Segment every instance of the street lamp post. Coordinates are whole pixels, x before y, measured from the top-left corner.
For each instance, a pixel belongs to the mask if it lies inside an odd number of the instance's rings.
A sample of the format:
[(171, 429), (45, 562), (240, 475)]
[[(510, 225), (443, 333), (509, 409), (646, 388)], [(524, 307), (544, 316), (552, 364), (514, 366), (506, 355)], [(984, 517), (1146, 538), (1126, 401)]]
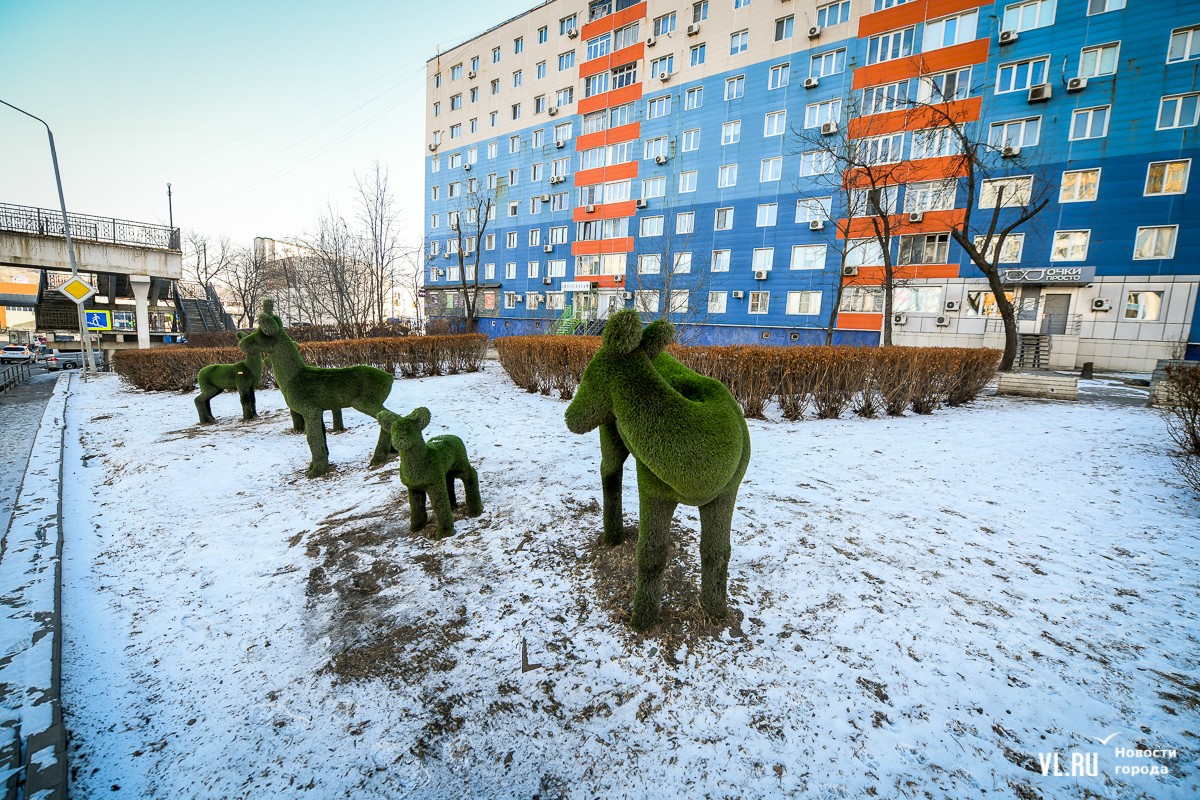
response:
[[(73, 277), (77, 277), (78, 271), (75, 252), (70, 231), (69, 222), (61, 180), (53, 134), (48, 124), (42, 119), (0, 99), (0, 103), (43, 124), (47, 131), (63, 221), (66, 240)], [(81, 343), (86, 353), (83, 373), (86, 382), (89, 369), (95, 373), (95, 365), (90, 342), (87, 332), (86, 320), (82, 302), (76, 304), (78, 312), (81, 336)]]

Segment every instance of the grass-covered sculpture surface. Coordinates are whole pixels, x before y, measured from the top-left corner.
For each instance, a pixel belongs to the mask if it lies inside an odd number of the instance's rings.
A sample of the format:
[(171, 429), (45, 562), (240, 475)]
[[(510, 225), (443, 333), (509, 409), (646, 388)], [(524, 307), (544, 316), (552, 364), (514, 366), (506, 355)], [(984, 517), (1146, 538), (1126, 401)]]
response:
[[(275, 379), (291, 412), (295, 425), (297, 414), (301, 418), (311, 453), (311, 462), (307, 473), (310, 478), (328, 473), (329, 465), (323, 415), (324, 410), (333, 410), (335, 425), (339, 420), (341, 408), (351, 407), (375, 419), (382, 410), (394, 382), (393, 376), (382, 370), (364, 365), (342, 368), (317, 368), (306, 365), (295, 342), (288, 336), (279, 317), (273, 314), (273, 300), (264, 300), (256, 331), (239, 340), (239, 348), (253, 359), (264, 353), (269, 356)], [(390, 453), (390, 432), (382, 426), (370, 465), (375, 466), (385, 463)]]
[[(255, 394), (255, 387), (262, 381), (263, 365), (261, 355), (249, 355), (244, 360), (233, 364), (211, 364), (201, 369), (196, 377), (201, 391), (195, 402), (201, 424), (216, 422), (211, 412), (210, 400), (224, 391), (237, 391), (241, 403), (243, 421), (248, 421), (257, 417)], [(236, 335), (239, 340), (249, 335), (239, 330)]]
[(436, 436), (425, 442), (422, 432), (432, 419), (429, 409), (422, 407), (403, 417), (386, 410), (378, 414), (378, 421), (390, 433), (392, 445), (400, 454), (400, 477), (408, 492), (410, 508), (410, 530), (415, 533), (427, 525), (426, 495), (430, 500), (437, 518), (436, 539), (454, 535), (453, 509), (457, 506), (454, 481), (459, 478), (463, 483), (468, 515), (474, 517), (481, 515), (483, 510), (476, 470), (470, 465), (465, 445), (459, 437), (451, 435)]
[(640, 503), (636, 585), (631, 624), (640, 631), (654, 626), (659, 620), (672, 517), (678, 503), (700, 507), (701, 605), (709, 617), (720, 620), (727, 615), (727, 588), (731, 522), (738, 490), (750, 457), (750, 435), (740, 407), (728, 388), (718, 381), (695, 373), (663, 351), (674, 336), (674, 326), (662, 319), (643, 327), (635, 309), (612, 314), (603, 330), (602, 345), (585, 370), (580, 387), (565, 414), (567, 427), (577, 435), (600, 428), (604, 539), (606, 545), (620, 544), (622, 533), (622, 469), (630, 452), (636, 460)]

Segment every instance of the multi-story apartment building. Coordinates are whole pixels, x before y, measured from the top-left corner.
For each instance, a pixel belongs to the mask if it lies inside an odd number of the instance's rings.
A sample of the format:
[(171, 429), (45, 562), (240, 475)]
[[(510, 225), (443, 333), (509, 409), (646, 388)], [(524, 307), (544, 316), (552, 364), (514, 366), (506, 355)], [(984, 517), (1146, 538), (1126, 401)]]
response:
[(431, 59), (426, 72), (426, 303), (431, 314), (461, 314), (455, 221), (472, 222), (471, 199), (495, 203), (481, 244), (481, 331), (499, 336), (545, 329), (566, 311), (602, 316), (629, 305), (699, 326), (702, 342), (821, 343), (841, 290), (835, 342), (877, 344), (883, 324), (881, 248), (863, 248), (841, 257), (846, 208), (805, 142), (817, 131), (844, 136), (856, 123), (843, 117), (883, 111), (868, 127), (881, 159), (910, 168), (883, 194), (897, 234), (889, 246), (902, 285), (893, 293), (894, 340), (901, 345), (1002, 346), (1002, 330), (988, 282), (947, 232), (963, 212), (968, 193), (947, 144), (911, 106), (937, 91), (997, 147), (1020, 148), (1009, 173), (1043, 182), (1049, 202), (1003, 249), (1006, 285), (1020, 310), (1020, 330), (1049, 366), (1146, 370), (1188, 344), (1199, 352), (1200, 233), (1190, 174), (1200, 115), (1200, 5), (1181, 0), (1029, 0), (1007, 4), (962, 0), (849, 0), (818, 4), (805, 0), (595, 0), (551, 0)]

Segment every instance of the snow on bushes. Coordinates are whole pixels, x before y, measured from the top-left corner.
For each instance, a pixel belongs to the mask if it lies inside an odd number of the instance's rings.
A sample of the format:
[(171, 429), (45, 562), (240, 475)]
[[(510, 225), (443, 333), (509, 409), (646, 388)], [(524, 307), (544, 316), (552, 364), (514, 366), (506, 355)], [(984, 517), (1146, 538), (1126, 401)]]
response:
[[(762, 418), (769, 402), (777, 401), (784, 419), (801, 419), (810, 406), (818, 418), (836, 418), (849, 409), (869, 418), (881, 410), (897, 416), (909, 408), (919, 414), (928, 414), (943, 405), (958, 406), (977, 398), (995, 374), (1002, 353), (996, 350), (971, 348), (853, 347), (846, 346), (776, 347), (757, 345), (713, 346), (671, 346), (667, 351), (692, 370), (722, 382), (731, 390), (748, 418)], [(570, 400), (590, 359), (600, 347), (600, 337), (550, 336), (503, 337), (495, 342), (500, 361), (508, 376), (521, 388), (546, 395), (556, 390), (561, 398)]]

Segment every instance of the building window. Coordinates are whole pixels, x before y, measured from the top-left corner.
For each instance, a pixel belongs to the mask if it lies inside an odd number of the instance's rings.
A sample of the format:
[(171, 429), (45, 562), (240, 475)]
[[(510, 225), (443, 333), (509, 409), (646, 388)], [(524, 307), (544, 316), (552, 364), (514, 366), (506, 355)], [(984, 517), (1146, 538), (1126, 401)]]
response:
[(487, 177), (487, 188), (490, 190), (494, 190), (498, 187), (497, 173), (490, 173)]
[(800, 174), (803, 177), (830, 173), (833, 168), (833, 154), (823, 151), (809, 151), (802, 154)]
[(514, 88), (519, 88), (522, 84), (522, 71), (518, 70), (513, 73), (512, 78), (512, 84)]
[(863, 90), (861, 98), (861, 114), (866, 115), (885, 113), (906, 106), (908, 94), (908, 80), (882, 86), (870, 87)]
[(1017, 176), (1008, 178), (986, 179), (981, 182), (979, 197), (979, 208), (983, 209), (996, 207), (999, 196), (1001, 207), (1020, 207), (1030, 202), (1033, 176)]
[(900, 236), (899, 258), (897, 262), (901, 265), (928, 264), (948, 264), (949, 233), (930, 234)]
[[(689, 290), (671, 290), (669, 296), (669, 304), (668, 313), (686, 313), (688, 309)], [(689, 265), (690, 263), (690, 254), (679, 254), (689, 256)]]
[(461, 137), (461, 124), (455, 124), (450, 126), (450, 138), (453, 139)]
[(922, 51), (926, 52), (971, 41), (975, 39), (978, 20), (978, 13), (975, 9), (967, 12), (926, 23), (923, 38)]
[(694, 212), (683, 212), (676, 215), (676, 234), (691, 234), (694, 230)]
[(547, 42), (548, 38), (548, 27), (544, 26), (539, 28), (537, 32), (537, 40), (538, 44), (542, 44)]
[(609, 203), (624, 202), (630, 200), (631, 180), (624, 180), (622, 181), (609, 182), (604, 185), (604, 203)]
[(731, 251), (726, 249), (724, 250), (715, 250), (712, 252), (711, 267), (711, 271), (715, 273), (725, 273), (729, 272)]
[(504, 309), (516, 309), (516, 294), (513, 292), (504, 292)]
[(523, 50), (523, 37), (519, 37), (514, 40), (514, 54), (520, 54)]
[(478, 130), (478, 122), (477, 118), (472, 118), (469, 122), (469, 131), (472, 133), (476, 133)]
[(846, 50), (844, 48), (834, 51), (812, 56), (810, 62), (810, 76), (816, 78), (822, 77), (843, 72), (845, 67), (846, 55)]
[(664, 227), (664, 216), (654, 216), (652, 217), (642, 217), (640, 222), (639, 237), (653, 237), (662, 235)]
[(850, 209), (856, 215), (876, 216), (887, 215), (894, 215), (897, 210), (899, 185), (893, 184), (876, 188), (856, 189), (851, 192), (850, 203)]
[(1161, 100), (1157, 126), (1158, 130), (1196, 126), (1200, 109), (1200, 94), (1193, 94), (1165, 97)]
[(440, 109), (441, 105), (440, 102), (435, 102), (433, 105), (433, 114), (435, 117), (440, 116)]
[[(573, 103), (573, 91), (574, 87), (570, 87), (556, 91), (556, 105), (560, 107), (566, 106)], [(569, 132), (570, 127), (568, 123), (567, 128)], [(563, 141), (563, 139), (559, 137), (558, 141)]]
[(775, 27), (775, 32), (774, 41), (780, 41), (792, 38), (793, 34), (794, 16), (789, 16), (784, 18), (776, 20)]
[(1126, 8), (1126, 0), (1089, 0), (1088, 9), (1088, 15), (1093, 15)]
[(989, 145), (997, 150), (1007, 147), (1031, 147), (1038, 144), (1040, 127), (1040, 117), (1009, 121), (992, 124), (990, 129), (989, 140)]
[(496, 239), (495, 234), (485, 234), (485, 249), (490, 251), (495, 250), (495, 245)]
[(518, 245), (518, 235), (516, 231), (511, 231), (506, 233), (506, 247), (509, 249), (515, 249)]
[(694, 3), (692, 7), (693, 11), (692, 18), (693, 24), (707, 19), (708, 9), (708, 0), (703, 0), (703, 2)]
[(802, 199), (797, 201), (795, 219), (795, 223), (805, 223), (815, 221), (826, 221), (831, 219), (832, 197)]
[(654, 77), (670, 76), (673, 72), (673, 54), (653, 60), (650, 64), (650, 75)]
[(680, 172), (679, 181), (679, 193), (686, 193), (695, 192), (697, 187), (698, 182), (697, 177), (698, 173), (696, 171)]
[(670, 112), (670, 107), (671, 95), (657, 98), (648, 101), (647, 106), (647, 118), (652, 119), (664, 116)]
[(516, 270), (517, 264), (514, 262), (507, 262), (505, 266), (505, 278), (511, 280), (516, 278)]
[(637, 81), (636, 70), (636, 64), (631, 64), (619, 68), (612, 71), (612, 89), (616, 90), (633, 84)]
[(697, 87), (687, 91), (685, 103), (685, 110), (701, 108), (703, 100), (703, 87)]
[(661, 254), (643, 254), (638, 256), (638, 274), (661, 274)]
[(720, 166), (718, 172), (718, 188), (725, 188), (735, 186), (737, 179), (737, 164)]
[(785, 87), (789, 84), (790, 70), (790, 63), (773, 66), (770, 70), (769, 75), (769, 90)]
[(904, 206), (904, 213), (913, 213), (954, 209), (958, 181), (955, 179), (945, 180), (918, 182), (908, 184), (905, 191)]
[(621, 28), (613, 32), (613, 44), (612, 48), (614, 52), (633, 45), (639, 41), (640, 23), (635, 23)]
[(731, 207), (726, 208), (720, 208), (716, 209), (715, 216), (714, 230), (731, 230), (733, 226), (734, 209)]
[(740, 8), (749, 6), (751, 4), (751, 0), (733, 0), (734, 4), (734, 9), (738, 9)]
[(1086, 259), (1087, 255), (1090, 231), (1084, 230), (1080, 231), (1055, 231), (1050, 261), (1081, 261)]
[(450, 97), (450, 104), (451, 110), (458, 110), (462, 108), (462, 94), (458, 94)]
[(1112, 74), (1116, 72), (1119, 48), (1119, 43), (1104, 45), (1082, 49), (1079, 73), (1079, 77), (1090, 78)]
[(1071, 141), (1106, 137), (1109, 106), (1096, 108), (1077, 110), (1073, 113), (1071, 130), (1069, 137)]
[(535, 69), (536, 71), (534, 76), (538, 79), (543, 79), (546, 75), (546, 62), (543, 61), (536, 64)]
[(540, 262), (536, 261), (529, 261), (527, 265), (527, 278), (535, 279), (539, 277)]
[(933, 103), (946, 102), (965, 99), (969, 95), (971, 83), (971, 71), (969, 67), (945, 73), (921, 76), (918, 83), (918, 101), (924, 103)]
[(590, 61), (608, 55), (611, 51), (611, 35), (606, 33), (602, 36), (591, 39), (587, 43), (586, 56), (585, 60)]
[(903, 133), (897, 133), (889, 135), (860, 139), (855, 142), (856, 157), (864, 164), (875, 165), (901, 162), (903, 155)]
[(823, 270), (825, 266), (827, 246), (823, 244), (793, 246), (790, 265), (790, 270)]
[(492, 111), (489, 115), (490, 126), (495, 128), (498, 124), (498, 112)]
[(961, 153), (961, 141), (950, 127), (919, 130), (913, 133), (911, 158), (915, 160), (956, 155)]
[(647, 199), (651, 199), (665, 196), (665, 185), (666, 181), (665, 177), (659, 177), (655, 178), (642, 180), (642, 198)]
[(731, 34), (730, 54), (735, 55), (747, 50), (748, 46), (748, 31), (742, 31)]
[(498, 63), (500, 60), (500, 47), (496, 47), (492, 49), (492, 63)]
[(576, 15), (572, 15), (560, 20), (560, 36), (567, 35), (568, 32), (576, 27)]
[(846, 256), (844, 263), (848, 266), (878, 266), (884, 263), (883, 251), (876, 237), (854, 239), (848, 240)]
[(700, 129), (684, 130), (683, 136), (682, 151), (687, 152), (697, 150), (699, 145), (699, 141)]
[(706, 44), (704, 43), (694, 46), (690, 49), (690, 66), (698, 66), (705, 63), (706, 51)]
[(647, 139), (644, 144), (644, 159), (650, 159), (659, 156), (667, 156), (668, 141), (668, 137), (658, 137), (653, 139)]
[(571, 139), (573, 135), (573, 125), (571, 121), (554, 126), (554, 137), (556, 142), (564, 142)]
[(996, 94), (1026, 90), (1033, 86), (1045, 84), (1048, 71), (1049, 57), (1041, 58), (1028, 60), (1001, 65), (998, 71)]
[(844, 2), (840, 2), (824, 6), (817, 9), (817, 26), (823, 29), (827, 27), (849, 21), (850, 14), (850, 2), (847, 0)]
[(520, 104), (514, 104), (511, 108), (511, 119), (516, 120), (520, 118), (521, 114), (521, 108)]
[(914, 28), (910, 27), (905, 29), (891, 32), (869, 38), (867, 61), (869, 65), (897, 59), (911, 55), (913, 51)]
[(1185, 160), (1153, 162), (1149, 163), (1144, 195), (1165, 195), (1182, 194), (1186, 193), (1190, 167), (1190, 158)]
[(765, 291), (753, 291), (749, 293), (749, 314), (764, 314), (768, 313), (769, 301), (770, 293)]
[(558, 57), (558, 70), (561, 71), (572, 69), (575, 64), (575, 53), (573, 50), (567, 53), (561, 54)]
[(450, 70), (450, 74), (451, 80), (458, 80), (462, 78), (462, 73), (463, 71), (462, 64), (457, 64), (459, 65), (452, 66)]
[(1056, 0), (1032, 0), (1032, 2), (1024, 2), (1006, 6), (1003, 18), (1003, 30), (1022, 31), (1049, 26), (1054, 23)]
[(756, 227), (775, 227), (777, 220), (778, 203), (770, 203), (768, 204), (759, 204), (757, 208), (756, 223)]
[(441, 74), (437, 73), (434, 77), (435, 88), (441, 88)]
[(431, 160), (431, 173), (436, 173), (440, 171), (441, 160), (440, 156), (434, 156)]
[(1162, 302), (1162, 292), (1147, 291), (1127, 292), (1126, 304), (1124, 318), (1142, 321), (1151, 321), (1159, 319)]
[[(1023, 248), (1024, 234), (1010, 234), (1004, 238), (1004, 244), (1001, 254), (1000, 263), (1020, 263)], [(983, 253), (986, 260), (990, 263), (995, 252), (996, 238), (992, 239), (988, 247), (984, 248), (985, 236), (976, 236), (974, 240), (975, 247)]]
[[(431, 240), (429, 243), (429, 252), (430, 256), (436, 256), (439, 254), (439, 250), (440, 242), (437, 240)], [(431, 272), (435, 272), (435, 270)]]
[(508, 186), (515, 186), (518, 184), (519, 174), (519, 168), (514, 168), (509, 171), (509, 177)]
[(545, 96), (544, 95), (535, 97), (535, 114), (541, 113), (545, 111), (546, 107), (545, 102)]
[(836, 123), (840, 121), (840, 107), (841, 97), (823, 103), (811, 104), (806, 107), (805, 122), (805, 128), (819, 127), (827, 123)]
[(1100, 172), (1099, 168), (1085, 170), (1069, 171), (1063, 173), (1059, 199), (1059, 203), (1066, 203), (1092, 201), (1096, 200)]
[(765, 118), (764, 131), (764, 137), (780, 136), (786, 131), (786, 110), (773, 113), (767, 114)]
[(564, 178), (570, 174), (570, 168), (571, 160), (569, 156), (561, 159), (555, 159), (552, 163), (552, 175), (555, 177)]
[(708, 298), (708, 314), (726, 314), (727, 292), (723, 291), (714, 291), (709, 293)]
[(556, 193), (551, 196), (551, 211), (560, 211), (567, 210), (569, 206), (569, 192), (563, 192), (561, 193)]
[(725, 87), (725, 100), (737, 99), (743, 97), (745, 80), (744, 76), (738, 76), (726, 80)]
[(740, 141), (740, 121), (734, 121), (732, 122), (724, 123), (722, 129), (722, 145), (734, 144)]
[(782, 157), (775, 157), (762, 160), (760, 170), (760, 182), (766, 182), (777, 181), (781, 179), (782, 165)]
[(1194, 27), (1185, 29), (1177, 29), (1173, 31), (1170, 40), (1167, 61), (1169, 63), (1193, 59), (1200, 56), (1200, 28)]
[(1144, 227), (1138, 227), (1135, 244), (1134, 259), (1169, 259), (1173, 258), (1178, 225), (1170, 226)]
[(660, 292), (651, 290), (639, 290), (634, 293), (635, 297), (635, 309), (641, 313), (657, 313), (659, 309), (659, 300)]
[(604, 155), (605, 151), (603, 147), (585, 149), (579, 153), (580, 159), (580, 170), (585, 170), (598, 168), (604, 166)]
[(816, 315), (820, 313), (821, 291), (788, 291), (787, 298), (786, 314), (793, 315)]

